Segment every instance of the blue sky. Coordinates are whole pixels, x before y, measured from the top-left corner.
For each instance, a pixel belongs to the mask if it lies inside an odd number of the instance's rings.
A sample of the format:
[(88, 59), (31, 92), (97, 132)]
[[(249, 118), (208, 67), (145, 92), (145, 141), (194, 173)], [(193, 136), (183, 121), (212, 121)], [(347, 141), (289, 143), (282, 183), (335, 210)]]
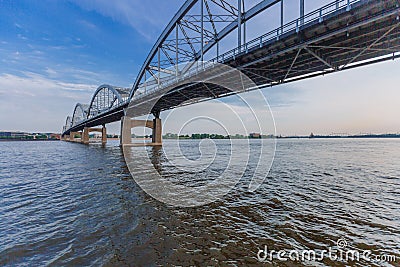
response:
[(103, 77), (108, 80), (126, 85), (131, 84), (137, 70), (148, 50), (153, 40), (142, 38), (140, 33), (130, 25), (101, 14), (70, 1), (48, 1), (1, 1), (1, 55), (4, 62), (1, 67), (2, 72), (6, 71), (12, 74), (20, 74), (24, 72), (33, 72), (54, 77), (58, 74), (72, 82), (82, 82), (82, 77), (78, 75), (80, 71), (88, 81), (97, 82), (98, 77)]
[[(47, 131), (60, 131), (66, 116), (72, 113), (76, 102), (88, 103), (98, 85), (105, 83), (126, 87), (130, 87), (155, 40), (180, 6), (183, 1), (169, 0), (159, 0), (145, 1), (133, 0), (99, 1), (87, 0), (66, 1), (0, 0), (0, 130)], [(270, 102), (276, 121), (278, 134), (307, 134), (312, 131), (320, 133), (343, 132), (355, 133), (364, 132), (400, 132), (398, 101), (400, 97), (398, 89), (400, 62), (394, 61), (291, 84), (263, 90), (264, 94)], [(297, 14), (295, 7), (287, 9), (285, 16), (289, 19)], [(165, 131), (175, 131), (178, 125), (166, 125)], [(312, 1), (315, 6), (324, 1)], [(264, 23), (266, 18), (261, 17), (257, 20)], [(308, 4), (307, 9), (315, 8)], [(184, 108), (182, 114), (188, 111)], [(175, 116), (179, 117), (179, 111)]]
[[(164, 5), (163, 19), (148, 22), (146, 15), (136, 8), (141, 1), (121, 1), (114, 5), (114, 9), (107, 7), (113, 1), (15, 1), (1, 0), (0, 5), (0, 110), (0, 129), (7, 130), (50, 131), (59, 131), (67, 115), (71, 113), (76, 102), (87, 103), (98, 85), (105, 83), (127, 87), (131, 86), (139, 69), (154, 41), (178, 6)], [(138, 23), (134, 25), (122, 12), (127, 12)], [(157, 5), (162, 6), (162, 0)]]

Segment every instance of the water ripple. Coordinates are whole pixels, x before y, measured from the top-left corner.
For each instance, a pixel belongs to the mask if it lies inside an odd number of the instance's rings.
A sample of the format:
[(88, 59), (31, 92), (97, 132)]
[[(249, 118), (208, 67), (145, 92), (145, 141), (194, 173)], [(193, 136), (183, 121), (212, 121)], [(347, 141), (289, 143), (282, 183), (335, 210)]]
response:
[[(262, 186), (254, 193), (247, 192), (247, 188), (256, 167), (251, 160), (244, 175), (236, 187), (221, 200), (199, 208), (173, 208), (165, 206), (147, 195), (137, 186), (127, 170), (121, 151), (116, 142), (108, 144), (104, 149), (99, 145), (87, 146), (62, 142), (0, 142), (0, 148), (3, 156), (0, 160), (0, 265), (21, 266), (43, 265), (62, 266), (88, 265), (123, 266), (176, 265), (259, 265), (255, 254), (266, 245), (272, 249), (327, 249), (334, 246), (339, 238), (345, 238), (352, 248), (372, 250), (376, 253), (390, 253), (400, 257), (400, 211), (399, 206), (400, 186), (400, 148), (396, 140), (283, 140), (278, 142), (276, 158), (270, 173)], [(191, 186), (198, 186), (212, 181), (225, 167), (226, 144), (216, 142), (220, 160), (199, 172), (187, 172), (175, 168), (165, 157), (162, 151), (149, 148), (149, 155), (165, 178), (176, 183)], [(197, 159), (200, 152), (196, 142), (188, 140), (182, 146), (191, 159)], [(337, 262), (325, 260), (313, 266), (340, 266)], [(277, 266), (301, 266), (297, 263), (278, 262)], [(135, 174), (146, 177), (150, 170), (142, 169)], [(352, 262), (356, 266), (376, 266), (366, 262)], [(168, 150), (168, 141), (163, 147)]]

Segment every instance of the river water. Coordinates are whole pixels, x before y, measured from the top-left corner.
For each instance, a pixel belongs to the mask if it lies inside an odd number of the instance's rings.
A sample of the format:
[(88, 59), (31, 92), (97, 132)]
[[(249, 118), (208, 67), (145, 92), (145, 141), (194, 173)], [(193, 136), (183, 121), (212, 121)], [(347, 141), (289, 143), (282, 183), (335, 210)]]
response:
[[(342, 266), (346, 265), (363, 266), (400, 266), (400, 139), (290, 139), (278, 140), (275, 158), (272, 168), (265, 182), (253, 194), (246, 189), (249, 179), (245, 174), (233, 190), (221, 199), (208, 205), (192, 208), (180, 208), (168, 206), (150, 197), (137, 185), (126, 167), (123, 155), (117, 141), (110, 141), (105, 148), (95, 144), (87, 146), (81, 144), (62, 142), (0, 142), (0, 266), (67, 266), (101, 265), (110, 266), (204, 265), (261, 266)], [(268, 250), (327, 250), (336, 246), (339, 239), (347, 243), (347, 248), (372, 251), (374, 255), (393, 255), (397, 257), (396, 262), (370, 262), (363, 260), (340, 261), (325, 257), (319, 261), (282, 261), (275, 256), (261, 263), (256, 255), (267, 246)], [(148, 147), (150, 157), (157, 157), (164, 176), (173, 175), (163, 151), (155, 147)], [(198, 140), (185, 140), (184, 145), (198, 151)], [(251, 145), (256, 146), (271, 140), (251, 140)], [(216, 140), (216, 147), (223, 146), (226, 140)], [(164, 150), (168, 150), (169, 140), (164, 140)], [(178, 175), (185, 177), (185, 172)]]

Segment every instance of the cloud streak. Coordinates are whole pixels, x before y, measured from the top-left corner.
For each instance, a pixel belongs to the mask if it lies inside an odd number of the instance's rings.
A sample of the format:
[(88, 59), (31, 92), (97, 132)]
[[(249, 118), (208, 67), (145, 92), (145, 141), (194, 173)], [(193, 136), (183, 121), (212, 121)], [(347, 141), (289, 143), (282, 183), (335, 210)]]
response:
[(0, 74), (0, 118), (1, 124), (0, 126), (2, 130), (47, 131), (58, 131), (66, 117), (71, 112), (65, 112), (72, 110), (76, 102), (88, 102), (97, 86), (93, 84), (77, 83), (61, 80), (52, 79), (37, 73), (27, 72), (22, 75), (17, 75), (6, 73)]
[(114, 1), (102, 0), (93, 1), (87, 0), (70, 0), (75, 4), (86, 10), (94, 11), (117, 22), (130, 26), (133, 28), (149, 42), (154, 42), (163, 28), (163, 26), (167, 24), (179, 7), (179, 5), (172, 5), (167, 1), (152, 1), (128, 0), (118, 0)]
[(14, 94), (18, 95), (22, 91), (32, 96), (39, 95), (39, 96), (44, 94), (48, 95), (52, 95), (62, 93), (62, 91), (71, 92), (81, 92), (88, 93), (92, 92), (96, 89), (96, 85), (91, 84), (73, 83), (60, 81), (47, 78), (42, 75), (35, 73), (29, 72), (25, 72), (23, 76), (19, 76), (11, 74), (4, 73), (0, 75), (0, 91), (6, 94), (10, 95)]

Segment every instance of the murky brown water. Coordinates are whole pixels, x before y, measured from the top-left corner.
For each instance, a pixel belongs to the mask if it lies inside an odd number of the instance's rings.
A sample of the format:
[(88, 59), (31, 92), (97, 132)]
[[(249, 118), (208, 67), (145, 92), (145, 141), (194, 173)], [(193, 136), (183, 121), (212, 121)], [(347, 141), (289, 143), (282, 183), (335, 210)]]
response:
[[(253, 265), (262, 266), (343, 266), (347, 263), (327, 259), (312, 263), (273, 260), (264, 264), (257, 260), (257, 252), (266, 245), (271, 249), (311, 249), (320, 250), (335, 246), (338, 239), (344, 238), (352, 249), (370, 250), (375, 254), (394, 254), (398, 260), (392, 263), (357, 261), (348, 262), (347, 265), (368, 266), (400, 266), (400, 139), (330, 140), (279, 140), (273, 167), (265, 183), (254, 193), (248, 192), (247, 187), (254, 166), (250, 163), (248, 170), (235, 188), (221, 200), (205, 206), (194, 208), (179, 208), (169, 207), (155, 200), (142, 191), (129, 174), (121, 151), (116, 142), (110, 142), (105, 149), (98, 145), (85, 146), (80, 144), (60, 142), (0, 142), (0, 265), (15, 266), (59, 265), (154, 266), (158, 265), (235, 266)], [(208, 177), (178, 172), (165, 160), (162, 150), (148, 147), (150, 155), (166, 176), (179, 177), (180, 181), (193, 183)], [(194, 156), (198, 150), (198, 142), (187, 140), (183, 147)], [(257, 146), (261, 140), (254, 140), (251, 145)], [(217, 142), (217, 148), (224, 145), (222, 140)], [(168, 140), (163, 147), (168, 150)], [(212, 171), (218, 172), (214, 164)]]

